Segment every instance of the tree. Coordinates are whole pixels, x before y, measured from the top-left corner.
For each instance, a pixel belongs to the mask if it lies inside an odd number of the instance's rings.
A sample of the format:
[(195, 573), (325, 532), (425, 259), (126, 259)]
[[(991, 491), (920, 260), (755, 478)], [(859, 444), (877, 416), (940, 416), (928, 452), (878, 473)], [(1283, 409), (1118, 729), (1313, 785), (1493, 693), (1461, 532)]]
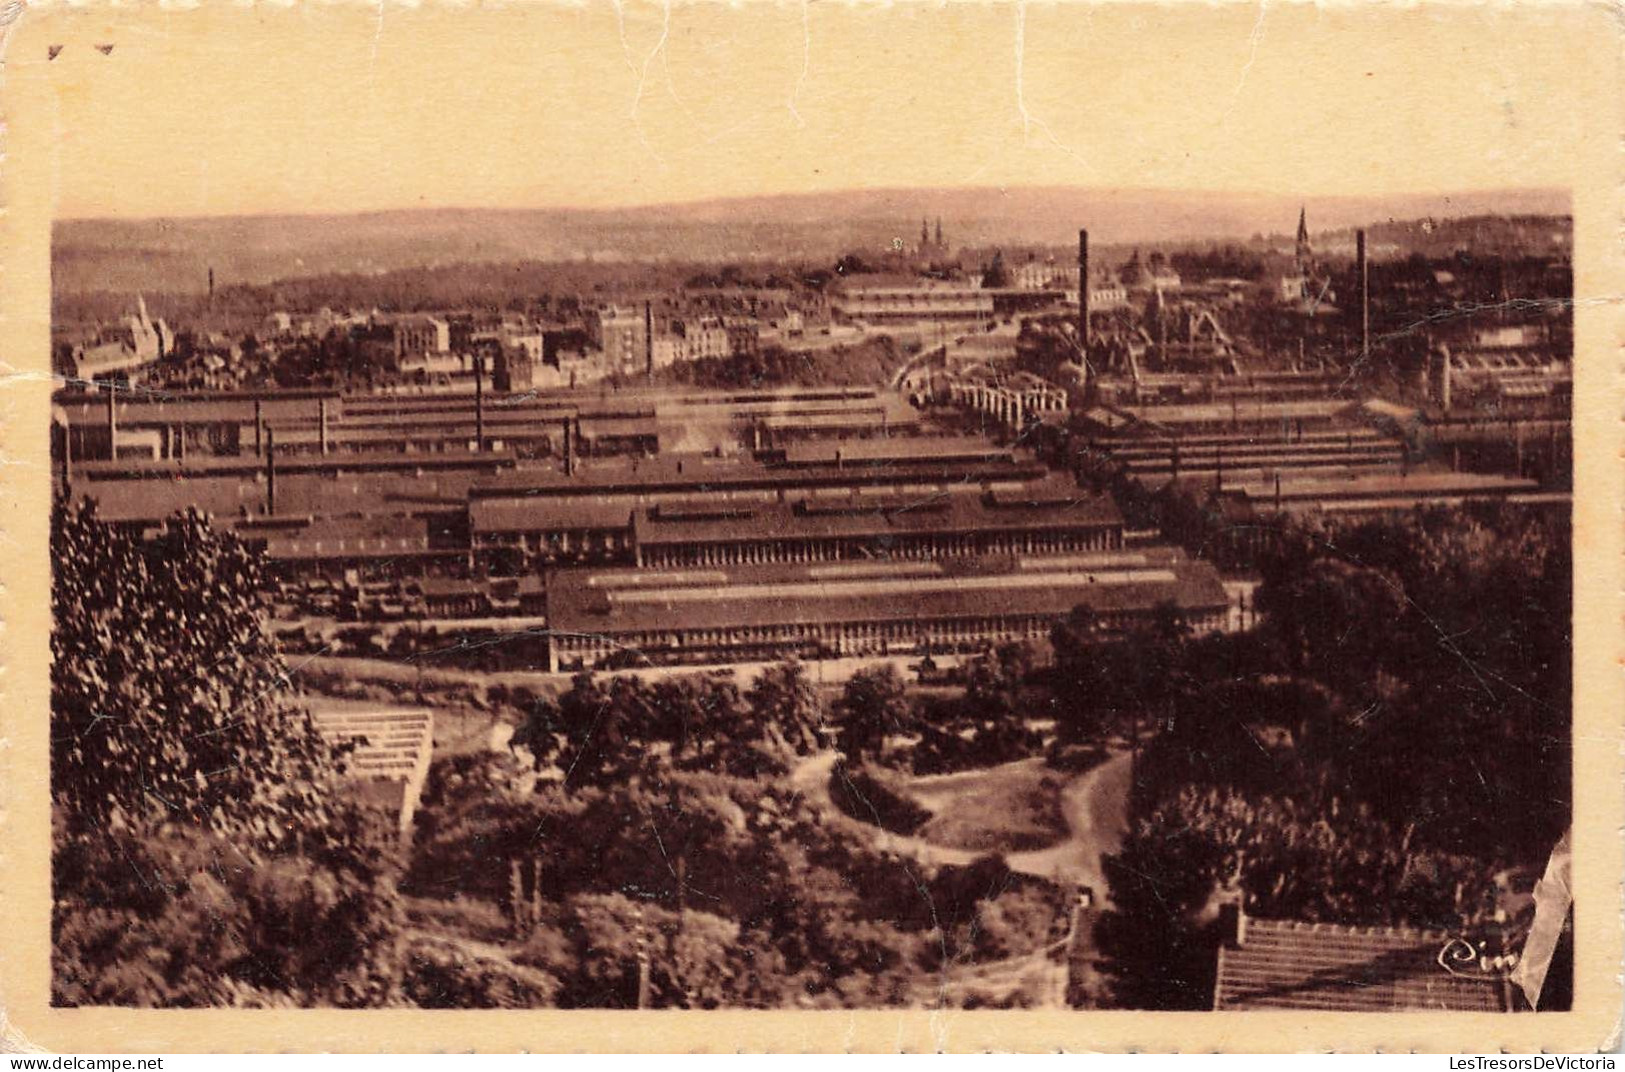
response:
[(909, 714), (905, 683), (892, 664), (886, 663), (857, 673), (850, 678), (836, 707), (841, 730), (840, 747), (848, 758), (855, 761), (879, 753), (887, 736), (896, 731), (906, 722)]
[(1279, 641), (1287, 664), (1294, 672), (1309, 675), (1342, 690), (1353, 699), (1369, 693), (1375, 671), (1392, 665), (1395, 658), (1404, 658), (1402, 626), (1410, 609), (1402, 583), (1392, 572), (1332, 558), (1320, 558), (1282, 584), (1266, 584), (1258, 590), (1257, 605)]
[(1034, 668), (1036, 658), (1031, 646), (1023, 642), (1011, 641), (1000, 645), (992, 652), (973, 659), (967, 668), (966, 699), (974, 711), (984, 718), (1007, 718), (1015, 716), (1021, 688)]
[(767, 733), (795, 756), (805, 756), (817, 751), (824, 744), (820, 734), (824, 724), (824, 705), (818, 689), (800, 662), (792, 659), (763, 669), (746, 692), (745, 698), (755, 719), (764, 726)]
[(258, 560), (233, 538), (216, 534), (196, 511), (177, 516), (148, 542), (99, 522), (91, 505), (53, 506), (52, 736), (54, 997), (58, 1002), (161, 1005), (288, 1004), (378, 1005), (399, 1001), (393, 822), (347, 795), (340, 751), (324, 742), (290, 692), (287, 672), (262, 622)]
[(333, 823), (343, 756), (317, 733), (306, 712), (292, 699), (288, 673), (264, 624), (259, 561), (238, 540), (215, 533), (201, 514), (191, 510), (168, 521), (154, 539), (143, 542), (96, 520), (94, 505), (58, 502), (53, 513), (52, 792), (72, 832), (158, 821), (196, 825), (271, 849), (306, 845)]
[[(544, 737), (546, 724), (556, 725), (560, 741), (555, 761), (564, 774), (566, 787), (573, 788), (584, 785), (608, 786), (622, 783), (641, 772), (648, 759), (647, 748), (654, 718), (646, 688), (636, 678), (614, 677), (605, 688), (587, 671), (574, 676), (571, 688), (561, 696), (555, 710), (539, 709), (540, 727), (526, 731), (526, 742)], [(543, 756), (537, 755), (538, 766)]]

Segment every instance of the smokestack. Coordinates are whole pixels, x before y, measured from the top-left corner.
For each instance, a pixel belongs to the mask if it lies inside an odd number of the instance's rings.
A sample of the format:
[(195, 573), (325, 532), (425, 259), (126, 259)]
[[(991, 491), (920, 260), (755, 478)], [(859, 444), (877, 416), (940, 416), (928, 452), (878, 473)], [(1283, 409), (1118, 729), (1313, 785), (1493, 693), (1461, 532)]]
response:
[[(64, 494), (68, 494), (71, 475), (72, 449), (71, 425), (64, 414), (64, 418), (61, 423), (62, 435), (61, 478)], [(1555, 424), (1554, 427), (1554, 444), (1553, 455), (1555, 458)]]
[(565, 466), (566, 475), (574, 475), (574, 449), (572, 425), (571, 421), (568, 417), (563, 420), (563, 451)]
[(211, 265), (208, 270), (208, 307), (211, 312), (213, 307), (215, 287), (215, 275), (214, 270)]
[(1356, 233), (1357, 259), (1360, 293), (1361, 319), (1361, 361), (1369, 360), (1370, 355), (1370, 315), (1369, 272), (1366, 231), (1360, 228)]
[(318, 398), (318, 408), (320, 451), (321, 455), (327, 455), (329, 451), (328, 418), (328, 411), (327, 398)]
[(653, 378), (654, 371), (653, 340), (652, 303), (646, 299), (644, 312), (645, 340), (646, 374), (649, 378)]
[(1450, 348), (1446, 345), (1441, 344), (1438, 348), (1440, 365), (1439, 380), (1439, 401), (1443, 410), (1447, 412), (1451, 409), (1452, 381), (1451, 354)]
[(267, 506), (266, 511), (268, 515), (274, 515), (276, 511), (276, 473), (274, 459), (274, 432), (268, 426), (265, 430), (266, 477), (267, 485), (266, 502)]
[(108, 383), (106, 387), (107, 397), (107, 405), (106, 420), (109, 438), (109, 459), (116, 459), (117, 421), (116, 408), (116, 391), (113, 383)]
[(476, 407), (476, 452), (483, 452), (485, 448), (483, 409), (483, 355), (475, 354), (474, 361), (475, 395)]
[(255, 398), (254, 405), (254, 450), (256, 457), (264, 454), (263, 440), (265, 432), (261, 400)]
[(1083, 355), (1087, 361), (1090, 349), (1089, 298), (1089, 274), (1088, 233), (1086, 229), (1080, 229), (1078, 261), (1079, 273), (1079, 302), (1080, 306), (1078, 332), (1080, 345)]

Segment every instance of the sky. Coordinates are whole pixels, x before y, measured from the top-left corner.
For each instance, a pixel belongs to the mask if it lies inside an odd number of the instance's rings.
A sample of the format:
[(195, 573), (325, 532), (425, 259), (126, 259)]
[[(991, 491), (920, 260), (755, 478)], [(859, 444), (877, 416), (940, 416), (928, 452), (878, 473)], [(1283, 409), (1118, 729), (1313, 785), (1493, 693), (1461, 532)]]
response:
[[(49, 138), (57, 218), (351, 212), (410, 207), (604, 207), (868, 187), (1071, 185), (1335, 195), (1568, 185), (1585, 124), (1583, 86), (1608, 73), (1576, 43), (1596, 14), (1573, 9), (1491, 10), (1488, 5), (1373, 9), (1287, 5), (890, 4), (756, 3), (660, 6), (628, 3), (401, 7), (312, 2), (291, 6), (35, 11), (8, 48), (8, 77), (41, 78)], [(67, 44), (46, 64), (45, 42)], [(113, 41), (110, 56), (88, 46)]]

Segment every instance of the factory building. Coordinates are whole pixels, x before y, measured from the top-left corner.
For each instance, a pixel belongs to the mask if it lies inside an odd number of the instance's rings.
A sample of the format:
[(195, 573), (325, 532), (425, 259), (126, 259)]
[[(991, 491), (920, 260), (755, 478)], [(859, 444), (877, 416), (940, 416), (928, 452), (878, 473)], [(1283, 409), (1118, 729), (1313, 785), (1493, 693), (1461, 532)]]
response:
[(975, 556), (994, 554), (1054, 554), (1122, 548), (1122, 518), (1109, 498), (1086, 495), (1064, 476), (1009, 490), (948, 489), (910, 495), (887, 494), (887, 488), (851, 489), (836, 497), (814, 495), (787, 502), (692, 497), (634, 506), (589, 497), (561, 500), (474, 499), (469, 506), (469, 529), (480, 558), (522, 569), (566, 562), (616, 562), (653, 568)]
[(1009, 557), (909, 562), (850, 562), (735, 566), (686, 570), (568, 570), (548, 576), (547, 607), (551, 633), (549, 670), (608, 667), (632, 663), (685, 664), (952, 650), (974, 650), (989, 643), (1046, 637), (1054, 624), (1082, 606), (1092, 609), (1105, 629), (1126, 629), (1169, 602), (1178, 607), (1199, 633), (1225, 628), (1230, 600), (1214, 568), (1165, 550), (1145, 553), (1105, 552), (1048, 558)]
[[(428, 454), (510, 450), (523, 459), (562, 454), (564, 421), (575, 420), (579, 454), (653, 453), (660, 450), (732, 452), (829, 437), (910, 436), (920, 432), (920, 414), (900, 393), (872, 388), (774, 389), (746, 392), (708, 392), (655, 390), (510, 392), (522, 387), (534, 368), (516, 349), (486, 365), (490, 392), (389, 396), (347, 396), (320, 390), (191, 393), (61, 392), (55, 399), (53, 452), (71, 462), (113, 458), (112, 436), (120, 458), (174, 459), (260, 454), (267, 429), (274, 429), (280, 451), (332, 454)], [(445, 359), (471, 372), (470, 357), (449, 356)], [(524, 360), (520, 372), (509, 361)]]

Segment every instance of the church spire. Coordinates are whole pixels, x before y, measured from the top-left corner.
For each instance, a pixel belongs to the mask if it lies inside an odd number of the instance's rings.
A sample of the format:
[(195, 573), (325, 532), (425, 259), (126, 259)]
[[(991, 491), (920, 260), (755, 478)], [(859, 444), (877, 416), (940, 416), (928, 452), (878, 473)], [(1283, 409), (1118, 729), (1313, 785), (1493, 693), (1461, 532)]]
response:
[(1298, 225), (1296, 240), (1296, 254), (1302, 268), (1307, 268), (1312, 254), (1306, 220), (1306, 208), (1300, 205), (1300, 217)]

